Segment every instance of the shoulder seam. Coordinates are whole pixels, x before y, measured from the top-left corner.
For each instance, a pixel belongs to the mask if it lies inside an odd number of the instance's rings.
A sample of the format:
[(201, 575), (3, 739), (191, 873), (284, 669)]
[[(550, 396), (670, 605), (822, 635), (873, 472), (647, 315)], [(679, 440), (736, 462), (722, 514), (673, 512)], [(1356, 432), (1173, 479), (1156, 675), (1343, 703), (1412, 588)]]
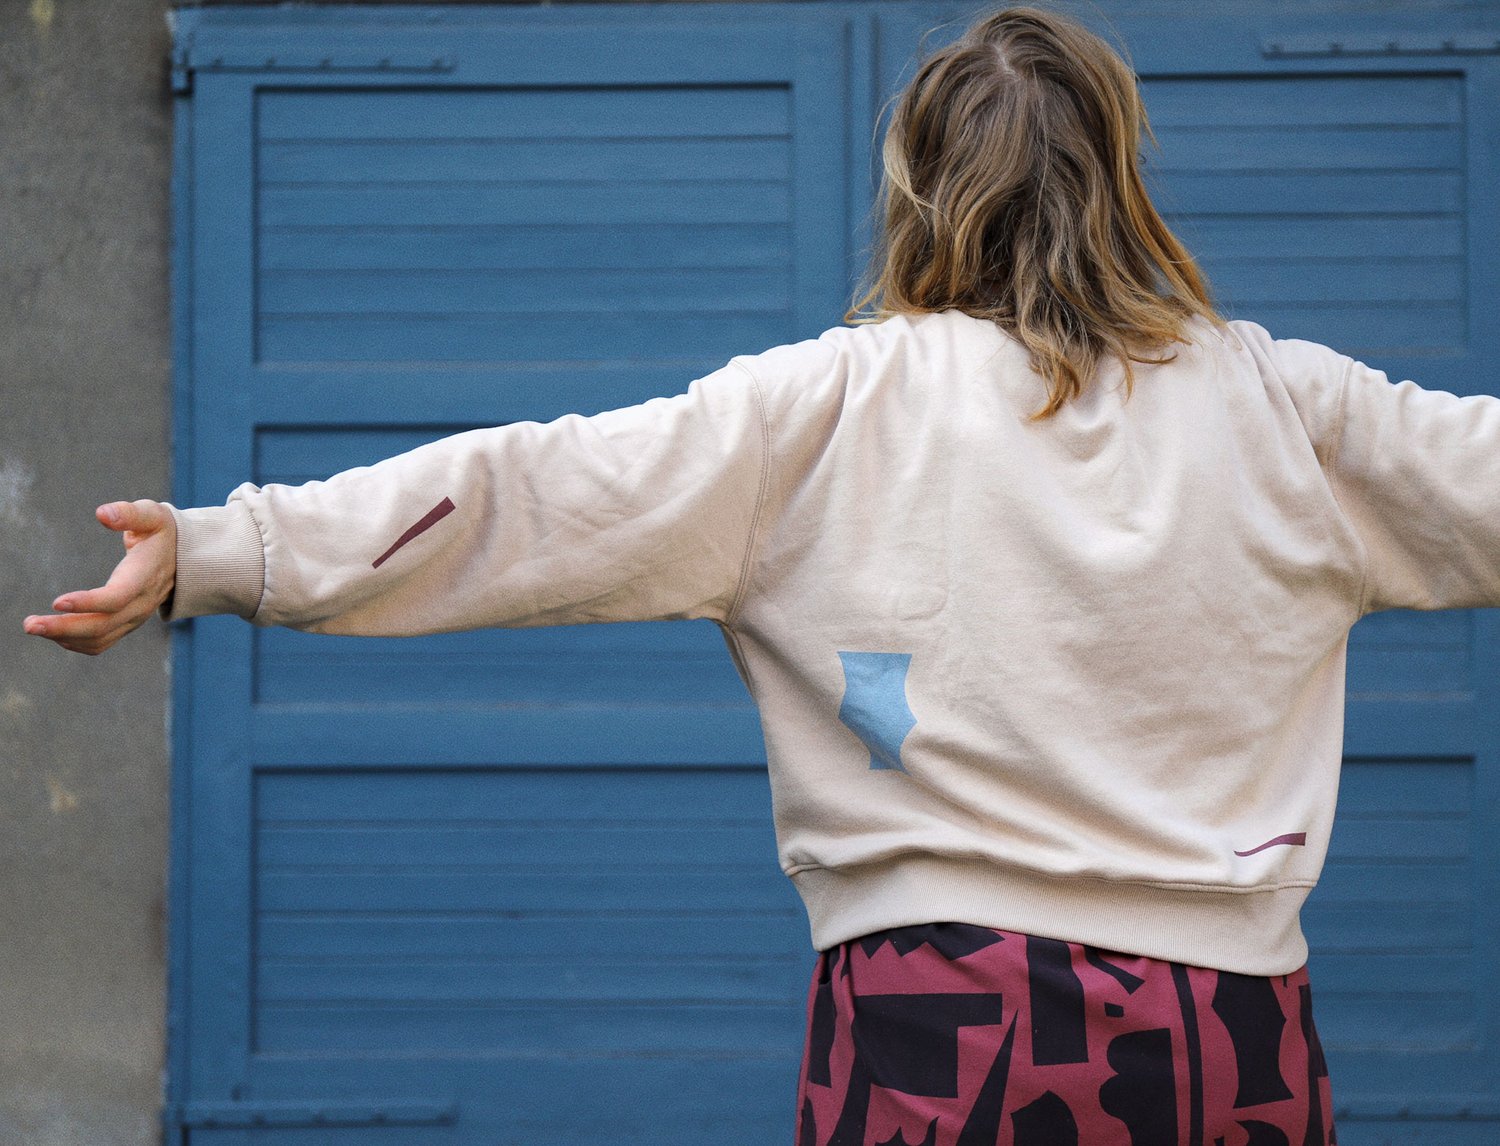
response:
[[(1337, 464), (1344, 437), (1349, 380), (1354, 363), (1353, 359), (1346, 355), (1339, 383), (1339, 394), (1335, 414), (1334, 435), (1328, 453), (1326, 468), (1330, 489), (1336, 502), (1343, 508), (1339, 487)], [(1364, 616), (1366, 612), (1369, 578), (1369, 558), (1367, 548), (1360, 542), (1360, 582), (1357, 606), (1359, 616)]]
[(743, 604), (759, 539), (760, 525), (769, 486), (769, 465), (770, 443), (769, 421), (763, 392), (757, 376), (741, 361), (733, 358), (730, 363), (743, 371), (750, 380), (759, 422), (760, 438), (759, 478), (756, 499), (737, 583), (723, 622), (726, 627), (732, 626)]

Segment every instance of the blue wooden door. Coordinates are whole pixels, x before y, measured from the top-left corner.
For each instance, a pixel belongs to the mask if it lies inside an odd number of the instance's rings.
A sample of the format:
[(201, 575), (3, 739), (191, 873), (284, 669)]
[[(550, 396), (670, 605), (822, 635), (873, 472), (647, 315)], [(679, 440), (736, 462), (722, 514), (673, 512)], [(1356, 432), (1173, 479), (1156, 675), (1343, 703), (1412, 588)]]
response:
[[(1129, 29), (1161, 150), (1154, 163), (1159, 199), (1189, 246), (1199, 254), (1229, 313), (1259, 321), (1279, 336), (1323, 341), (1402, 378), (1462, 393), (1499, 390), (1496, 253), (1500, 221), (1492, 196), (1500, 131), (1500, 56), (1443, 52), (1455, 30), (1434, 28), (1430, 18), (1365, 26), (1324, 19), (1257, 27), (1205, 25), (1170, 43)], [(1363, 620), (1351, 634), (1344, 774), (1328, 865), (1305, 913), (1317, 1012), (1334, 1079), (1341, 1143), (1492, 1143), (1500, 1128), (1500, 1034), (1495, 863), (1500, 742), (1495, 737), (1500, 661), (1493, 616), (1457, 611), (1432, 614), (1384, 613)]]
[[(693, 625), (619, 626), (384, 642), (307, 637), (209, 619), (181, 633), (177, 662), (172, 1117), (197, 1143), (787, 1142), (809, 954), (800, 909), (775, 867), (755, 717), (714, 633)], [(968, 12), (888, 3), (684, 8), (199, 10), (178, 13), (178, 499), (216, 503), (241, 479), (303, 481), (474, 425), (605, 408), (676, 390), (733, 354), (816, 333), (843, 313), (870, 195), (870, 129), (926, 30)], [(1110, 10), (1133, 55), (1162, 148), (1150, 161), (1162, 206), (1202, 260), (1230, 314), (1337, 346), (1399, 376), (1466, 393), (1497, 388), (1500, 205), (1500, 64), (1492, 18), (1365, 16), (1144, 16), (1124, 2)], [(1482, 612), (1370, 617), (1352, 638), (1345, 780), (1329, 868), (1305, 915), (1344, 1143), (1491, 1143), (1500, 1128), (1500, 868), (1500, 625)]]
[[(181, 658), (174, 1114), (194, 1142), (324, 1142), (336, 1124), (353, 1140), (387, 1143), (679, 1142), (780, 1140), (792, 1109), (810, 952), (800, 904), (776, 866), (758, 720), (712, 625), (621, 625), (391, 641), (318, 638), (215, 619), (194, 623)], [(182, 303), (188, 318), (179, 498), (216, 503), (240, 480), (303, 482), (466, 427), (620, 406), (681, 389), (734, 354), (815, 334), (836, 320), (847, 297), (843, 25), (764, 13), (227, 12), (180, 14)]]
[[(1332, 14), (1323, 3), (1247, 17), (1230, 4), (1205, 4), (1197, 16), (1143, 14), (1151, 5), (1122, 2), (1077, 14), (1131, 56), (1160, 148), (1147, 150), (1154, 197), (1171, 225), (1199, 258), (1226, 313), (1264, 324), (1276, 337), (1321, 341), (1401, 378), (1461, 394), (1500, 393), (1500, 196), (1500, 27), (1493, 14)], [(1491, 611), (1377, 614), (1358, 623), (1350, 639), (1344, 772), (1327, 868), (1304, 913), (1319, 1030), (1328, 1056), (1343, 1146), (1407, 1143), (1474, 1146), (1500, 1141), (1500, 735), (1500, 619)], [(880, 60), (882, 87), (894, 91), (909, 74), (910, 44), (947, 42), (963, 28), (971, 9), (925, 5), (890, 10)]]

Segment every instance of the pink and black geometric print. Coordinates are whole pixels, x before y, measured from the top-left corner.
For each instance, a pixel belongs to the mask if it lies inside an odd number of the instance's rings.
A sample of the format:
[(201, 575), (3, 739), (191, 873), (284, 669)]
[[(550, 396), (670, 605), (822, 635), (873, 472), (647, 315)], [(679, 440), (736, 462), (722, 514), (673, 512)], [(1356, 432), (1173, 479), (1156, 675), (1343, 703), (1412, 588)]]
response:
[(821, 954), (810, 992), (808, 1033), (799, 1094), (799, 1146), (1334, 1146), (1328, 1072), (1313, 1023), (1306, 972), (1265, 979), (1104, 951), (1077, 944), (960, 924), (931, 924), (879, 932)]

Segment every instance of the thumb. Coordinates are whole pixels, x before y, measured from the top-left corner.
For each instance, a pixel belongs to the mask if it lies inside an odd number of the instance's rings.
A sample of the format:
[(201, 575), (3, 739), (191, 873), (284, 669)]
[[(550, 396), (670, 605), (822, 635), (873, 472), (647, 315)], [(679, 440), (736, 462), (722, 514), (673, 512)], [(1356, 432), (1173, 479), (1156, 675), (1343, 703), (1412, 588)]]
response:
[(150, 533), (163, 525), (164, 508), (155, 501), (144, 500), (133, 502), (124, 501), (108, 503), (97, 507), (96, 518), (107, 527), (118, 532)]

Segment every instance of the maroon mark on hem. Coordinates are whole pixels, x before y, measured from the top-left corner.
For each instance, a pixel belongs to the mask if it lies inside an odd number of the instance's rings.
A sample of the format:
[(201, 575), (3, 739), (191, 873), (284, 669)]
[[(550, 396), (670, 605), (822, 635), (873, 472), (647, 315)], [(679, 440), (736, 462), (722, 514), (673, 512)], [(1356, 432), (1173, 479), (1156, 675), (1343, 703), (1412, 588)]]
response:
[(1234, 855), (1242, 857), (1248, 857), (1271, 847), (1281, 845), (1302, 846), (1306, 845), (1306, 833), (1290, 833), (1275, 837), (1257, 846), (1246, 851), (1235, 851)]
[(372, 564), (372, 568), (378, 568), (402, 547), (430, 528), (457, 508), (449, 498), (445, 497), (436, 506), (409, 528), (380, 556)]

